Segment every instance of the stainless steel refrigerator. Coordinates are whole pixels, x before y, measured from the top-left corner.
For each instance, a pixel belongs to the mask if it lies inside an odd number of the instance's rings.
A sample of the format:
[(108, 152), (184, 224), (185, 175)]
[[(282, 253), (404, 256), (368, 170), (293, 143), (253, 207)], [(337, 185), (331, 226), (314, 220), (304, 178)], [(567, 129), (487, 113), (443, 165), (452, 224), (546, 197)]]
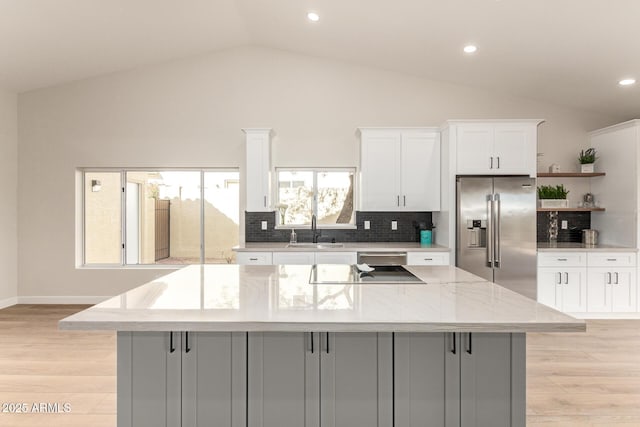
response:
[(536, 207), (535, 178), (517, 177), (457, 177), (457, 225), (456, 266), (531, 298), (536, 300)]

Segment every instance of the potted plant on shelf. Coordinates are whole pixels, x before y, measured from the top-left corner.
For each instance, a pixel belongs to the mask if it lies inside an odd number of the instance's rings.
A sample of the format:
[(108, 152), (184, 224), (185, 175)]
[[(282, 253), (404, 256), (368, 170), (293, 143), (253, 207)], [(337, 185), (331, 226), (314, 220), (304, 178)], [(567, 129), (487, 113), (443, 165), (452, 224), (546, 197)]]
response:
[(594, 148), (590, 148), (586, 150), (581, 150), (580, 154), (578, 159), (581, 165), (581, 173), (594, 173), (594, 164), (597, 159), (596, 155), (596, 151)]
[(544, 185), (538, 187), (537, 190), (541, 208), (567, 208), (568, 204), (567, 195), (569, 191), (561, 184), (556, 186)]

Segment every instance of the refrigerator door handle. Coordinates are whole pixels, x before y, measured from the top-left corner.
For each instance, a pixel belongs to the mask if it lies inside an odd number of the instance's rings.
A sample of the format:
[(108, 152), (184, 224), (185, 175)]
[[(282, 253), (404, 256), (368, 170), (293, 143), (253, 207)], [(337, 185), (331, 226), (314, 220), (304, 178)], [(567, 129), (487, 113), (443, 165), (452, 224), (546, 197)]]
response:
[(494, 253), (493, 226), (493, 214), (494, 216), (493, 195), (489, 193), (486, 197), (487, 205), (487, 225), (486, 236), (487, 234), (486, 243), (486, 264), (488, 268), (493, 268)]
[(495, 218), (494, 223), (494, 264), (496, 268), (501, 268), (501, 207), (500, 194), (494, 194), (494, 203), (496, 206), (494, 210)]

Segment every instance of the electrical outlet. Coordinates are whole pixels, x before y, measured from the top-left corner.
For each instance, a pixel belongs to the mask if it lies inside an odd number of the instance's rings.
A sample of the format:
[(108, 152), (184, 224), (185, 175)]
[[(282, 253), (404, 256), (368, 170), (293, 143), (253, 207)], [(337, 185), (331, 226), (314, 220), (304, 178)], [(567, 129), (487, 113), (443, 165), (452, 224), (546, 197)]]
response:
[(364, 228), (365, 230), (369, 230), (370, 228), (370, 221), (364, 221)]
[(397, 230), (397, 222), (398, 221), (395, 220), (391, 221), (391, 230)]
[(263, 230), (267, 230), (268, 224), (267, 226), (267, 221), (261, 221), (261, 229)]
[(566, 220), (562, 220), (561, 223), (561, 229), (565, 230), (568, 229), (568, 221)]

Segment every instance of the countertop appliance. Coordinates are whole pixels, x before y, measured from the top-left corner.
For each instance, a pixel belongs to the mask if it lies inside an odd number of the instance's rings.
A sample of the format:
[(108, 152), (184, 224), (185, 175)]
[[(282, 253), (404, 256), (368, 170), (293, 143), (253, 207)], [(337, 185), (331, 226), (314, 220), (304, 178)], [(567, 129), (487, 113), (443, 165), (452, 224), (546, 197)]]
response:
[(456, 266), (535, 300), (537, 292), (536, 273), (536, 208), (535, 179), (520, 176), (486, 177), (457, 177), (457, 224), (456, 247)]
[(309, 283), (314, 285), (333, 284), (424, 284), (421, 280), (401, 265), (369, 265), (375, 269), (370, 272), (362, 272), (354, 265), (312, 265)]

